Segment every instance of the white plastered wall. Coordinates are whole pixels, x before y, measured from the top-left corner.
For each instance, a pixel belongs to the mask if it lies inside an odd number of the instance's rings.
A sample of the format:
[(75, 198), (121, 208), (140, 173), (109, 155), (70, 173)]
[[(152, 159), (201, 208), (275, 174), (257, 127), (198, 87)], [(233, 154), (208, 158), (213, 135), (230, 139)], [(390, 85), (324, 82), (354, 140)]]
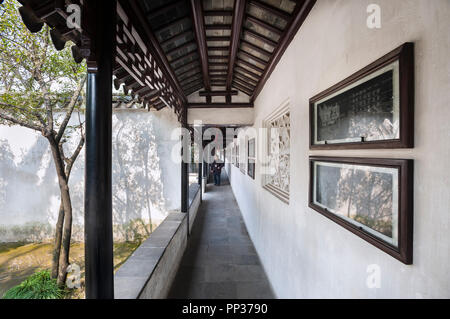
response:
[[(450, 298), (450, 160), (450, 81), (450, 0), (426, 0), (379, 0), (375, 2), (381, 6), (382, 29), (368, 29), (366, 7), (374, 1), (358, 0), (319, 0), (283, 56), (255, 103), (255, 127), (261, 127), (263, 120), (289, 97), (291, 104), (291, 143), (290, 204), (286, 205), (261, 187), (260, 164), (256, 169), (256, 179), (252, 180), (232, 165), (227, 165), (233, 189), (248, 229), (276, 294), (279, 298)], [(345, 78), (399, 46), (405, 42), (415, 42), (415, 148), (402, 150), (309, 151), (308, 102), (311, 97)], [(414, 197), (414, 265), (405, 265), (308, 207), (308, 159), (309, 155), (410, 158), (415, 160)], [(380, 270), (381, 288), (367, 288), (369, 265), (378, 265)], [(261, 148), (261, 138), (256, 145)]]

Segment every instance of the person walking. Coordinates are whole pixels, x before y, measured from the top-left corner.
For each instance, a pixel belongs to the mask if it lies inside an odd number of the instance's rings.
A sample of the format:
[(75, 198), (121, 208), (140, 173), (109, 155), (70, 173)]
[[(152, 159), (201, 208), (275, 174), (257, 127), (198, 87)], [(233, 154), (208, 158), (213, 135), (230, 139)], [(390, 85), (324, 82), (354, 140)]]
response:
[(213, 174), (214, 180), (214, 185), (219, 186), (220, 186), (221, 180), (221, 172), (223, 165), (222, 163), (218, 162), (218, 158), (216, 155), (214, 161), (211, 165), (211, 173)]

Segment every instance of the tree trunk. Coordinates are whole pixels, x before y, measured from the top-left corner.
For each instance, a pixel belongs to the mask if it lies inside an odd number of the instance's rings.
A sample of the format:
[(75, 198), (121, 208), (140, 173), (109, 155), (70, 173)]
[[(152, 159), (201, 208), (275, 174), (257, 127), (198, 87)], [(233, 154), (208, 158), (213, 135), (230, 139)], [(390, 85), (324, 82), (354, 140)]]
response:
[(58, 286), (63, 286), (65, 282), (67, 274), (66, 270), (69, 264), (70, 245), (72, 228), (72, 208), (67, 178), (65, 173), (64, 164), (58, 145), (53, 136), (49, 136), (48, 138), (51, 148), (54, 161), (60, 189), (62, 206), (64, 213), (64, 218), (62, 240), (62, 248), (59, 269), (57, 279)]
[(67, 275), (67, 268), (69, 265), (69, 259), (70, 249), (72, 230), (72, 211), (70, 195), (68, 186), (62, 188), (62, 196), (66, 197), (65, 201), (69, 203), (69, 208), (64, 209), (64, 222), (62, 242), (62, 246), (61, 259), (58, 277), (57, 281), (59, 286), (63, 286), (65, 282)]
[(55, 233), (55, 237), (53, 253), (51, 274), (52, 278), (57, 279), (58, 275), (60, 256), (63, 230), (64, 218), (64, 211), (62, 201), (61, 201)]
[[(150, 226), (150, 234), (153, 232), (152, 217), (150, 200), (148, 191), (149, 187), (148, 188), (146, 184), (145, 188), (146, 198), (147, 208)], [(146, 149), (143, 155), (144, 166), (145, 172), (144, 177), (145, 175), (145, 181), (148, 182), (148, 149)]]

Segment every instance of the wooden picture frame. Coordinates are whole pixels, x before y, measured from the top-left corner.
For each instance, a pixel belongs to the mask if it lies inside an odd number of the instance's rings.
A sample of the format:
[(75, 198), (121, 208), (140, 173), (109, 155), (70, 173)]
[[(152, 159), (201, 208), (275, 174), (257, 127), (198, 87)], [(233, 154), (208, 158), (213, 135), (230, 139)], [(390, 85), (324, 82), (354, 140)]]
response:
[[(310, 162), (309, 207), (335, 222), (405, 264), (412, 264), (413, 258), (413, 160), (401, 159), (381, 159), (328, 157), (312, 156)], [(388, 203), (387, 198), (392, 198), (392, 206), (380, 205), (379, 197), (385, 190), (392, 191), (392, 197), (389, 193), (380, 200), (385, 199), (384, 203)], [(318, 192), (321, 183), (327, 184), (328, 190)], [(370, 219), (371, 207), (376, 207), (375, 218)], [(367, 186), (370, 181), (378, 181), (372, 183), (377, 187), (372, 187), (370, 192)], [(364, 192), (353, 193), (359, 189), (353, 185), (360, 185)], [(390, 237), (385, 235), (386, 228), (392, 230)], [(392, 184), (387, 177), (393, 172), (398, 172), (392, 175)], [(365, 174), (353, 175), (357, 170), (361, 170)], [(351, 196), (346, 196), (346, 190), (351, 190)], [(348, 208), (347, 217), (342, 213)], [(357, 183), (352, 185), (348, 184), (350, 180)], [(391, 209), (392, 215), (384, 214)], [(330, 207), (334, 204), (335, 208), (327, 207), (327, 200)], [(368, 195), (369, 201), (363, 202)], [(322, 179), (315, 175), (324, 175)], [(319, 172), (319, 166), (324, 168)], [(373, 193), (376, 199), (372, 200)], [(388, 182), (383, 183), (383, 179)]]
[[(359, 71), (328, 89), (312, 97), (309, 102), (310, 106), (309, 116), (310, 124), (310, 150), (329, 149), (335, 149), (414, 148), (414, 43), (405, 43), (396, 49)], [(363, 124), (355, 129), (355, 124), (363, 118), (364, 114), (373, 121), (377, 117), (375, 125), (371, 126)], [(380, 90), (385, 83), (392, 84), (392, 102), (382, 100), (389, 96), (389, 91)], [(380, 109), (392, 108), (392, 122), (386, 119), (383, 123), (383, 114), (387, 115), (386, 111)], [(392, 68), (391, 82), (383, 75), (389, 75)], [(367, 132), (360, 132), (362, 126)], [(376, 139), (377, 133), (383, 137)], [(366, 136), (355, 136), (359, 133)], [(351, 131), (349, 125), (353, 126)], [(348, 134), (347, 138), (342, 137)], [(322, 116), (318, 115), (322, 111)]]

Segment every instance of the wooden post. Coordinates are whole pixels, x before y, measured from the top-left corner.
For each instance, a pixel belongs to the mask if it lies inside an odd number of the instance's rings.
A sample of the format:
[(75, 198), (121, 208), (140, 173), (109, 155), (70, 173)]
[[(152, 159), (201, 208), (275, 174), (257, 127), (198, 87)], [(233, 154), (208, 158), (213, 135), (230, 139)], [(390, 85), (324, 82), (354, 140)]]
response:
[(113, 58), (115, 37), (116, 1), (89, 1), (84, 10), (88, 10), (89, 20), (95, 19), (95, 23), (90, 23), (91, 43), (92, 53), (88, 63), (86, 118), (85, 206), (85, 249), (86, 299), (114, 299), (113, 269), (114, 271), (113, 259), (112, 200), (111, 174), (112, 158), (111, 146), (112, 142), (112, 94)]
[[(189, 236), (189, 181), (188, 164), (189, 166), (188, 160), (191, 155), (184, 152), (188, 152), (190, 138), (184, 134), (182, 134), (182, 142), (183, 150), (181, 166), (181, 212), (187, 214), (187, 232)], [(181, 119), (181, 124), (183, 129), (188, 129), (187, 120), (187, 106), (183, 106), (182, 114)]]

